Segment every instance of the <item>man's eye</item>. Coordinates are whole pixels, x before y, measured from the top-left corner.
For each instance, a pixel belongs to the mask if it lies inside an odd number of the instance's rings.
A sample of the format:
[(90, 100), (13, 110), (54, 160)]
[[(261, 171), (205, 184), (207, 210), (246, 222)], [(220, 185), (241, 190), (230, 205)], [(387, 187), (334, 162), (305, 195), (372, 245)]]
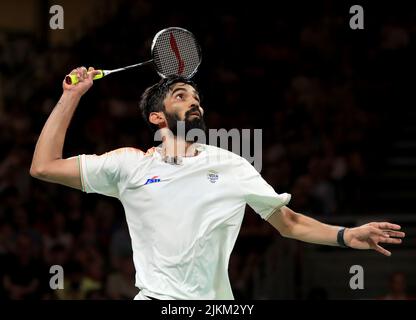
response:
[(176, 99), (181, 100), (183, 99), (183, 94), (178, 94), (176, 97)]

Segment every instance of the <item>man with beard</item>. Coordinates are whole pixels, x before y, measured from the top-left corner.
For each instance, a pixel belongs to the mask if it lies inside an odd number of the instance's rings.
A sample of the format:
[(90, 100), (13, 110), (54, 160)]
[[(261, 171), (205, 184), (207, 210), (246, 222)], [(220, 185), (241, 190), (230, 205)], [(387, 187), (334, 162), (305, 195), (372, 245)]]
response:
[[(242, 223), (246, 203), (285, 237), (312, 243), (361, 249), (373, 249), (385, 255), (391, 254), (378, 243), (398, 244), (404, 235), (399, 226), (385, 222), (367, 224), (353, 229), (328, 225), (296, 212), (286, 206), (290, 200), (290, 193), (278, 194), (245, 159), (229, 151), (188, 139), (188, 133), (195, 129), (204, 131), (203, 111), (195, 84), (186, 78), (168, 77), (146, 90), (141, 98), (140, 107), (145, 120), (154, 131), (159, 131), (163, 143), (145, 153), (138, 149), (123, 148), (100, 155), (82, 155), (66, 159), (61, 158), (65, 135), (71, 119), (81, 97), (92, 85), (96, 70), (80, 68), (72, 71), (81, 81), (75, 85), (63, 84), (64, 93), (46, 123), (37, 143), (30, 171), (31, 175), (39, 179), (72, 187), (88, 193), (96, 193), (118, 198), (123, 205), (132, 243), (134, 264), (136, 269), (136, 286), (141, 290), (135, 299), (234, 299), (228, 276), (228, 261)], [(184, 120), (184, 130), (180, 130), (180, 125)]]

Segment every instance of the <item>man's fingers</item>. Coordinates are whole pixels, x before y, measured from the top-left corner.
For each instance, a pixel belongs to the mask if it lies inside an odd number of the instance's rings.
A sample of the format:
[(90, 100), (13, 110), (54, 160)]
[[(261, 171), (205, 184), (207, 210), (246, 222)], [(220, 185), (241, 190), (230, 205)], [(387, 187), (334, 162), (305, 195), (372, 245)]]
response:
[(77, 68), (76, 70), (76, 74), (79, 82), (82, 82), (84, 80), (83, 73), (81, 68)]
[(389, 230), (387, 231), (383, 231), (386, 232), (391, 236), (389, 237), (394, 237), (403, 238), (405, 237), (405, 233), (404, 232), (394, 231)]
[(80, 82), (81, 82), (88, 77), (87, 69), (84, 67), (79, 67), (75, 69), (73, 69), (70, 73), (70, 75), (76, 75), (79, 81)]
[(374, 249), (378, 252), (382, 254), (387, 256), (391, 256), (391, 252), (378, 245), (376, 245)]
[(378, 227), (382, 229), (401, 230), (401, 226), (399, 225), (386, 222), (380, 222), (376, 224), (378, 225)]
[(381, 237), (389, 237), (389, 234), (380, 229), (379, 229), (376, 227), (372, 227), (371, 229), (372, 233), (377, 235)]
[(397, 238), (380, 238), (379, 241), (381, 243), (395, 244), (399, 244), (402, 243), (402, 240)]
[(85, 67), (81, 67), (79, 68), (81, 72), (84, 76), (86, 76), (88, 71), (87, 70)]
[(101, 71), (100, 70), (96, 70), (92, 67), (89, 67), (87, 73), (85, 75), (85, 79), (91, 80), (92, 81), (95, 76), (101, 73)]
[(73, 69), (70, 73), (70, 75), (77, 75), (79, 83), (87, 79), (91, 79), (91, 81), (94, 77), (95, 76), (101, 73), (101, 71), (100, 70), (96, 70), (92, 67), (89, 67), (88, 70), (84, 67), (79, 67), (75, 69)]

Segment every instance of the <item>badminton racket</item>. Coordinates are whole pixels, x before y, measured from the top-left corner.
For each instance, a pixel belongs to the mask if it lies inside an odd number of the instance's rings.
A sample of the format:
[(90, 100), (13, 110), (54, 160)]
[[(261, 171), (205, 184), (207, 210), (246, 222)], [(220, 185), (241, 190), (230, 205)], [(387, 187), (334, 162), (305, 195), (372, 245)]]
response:
[[(151, 47), (151, 59), (147, 61), (111, 70), (95, 70), (100, 72), (92, 80), (100, 79), (110, 74), (131, 69), (153, 64), (156, 71), (163, 78), (173, 75), (181, 76), (187, 78), (191, 78), (197, 71), (201, 62), (202, 57), (200, 47), (194, 35), (189, 31), (185, 29), (177, 27), (170, 27), (160, 31), (154, 36)], [(66, 83), (74, 85), (79, 82), (78, 76), (74, 74), (70, 74), (65, 77)]]

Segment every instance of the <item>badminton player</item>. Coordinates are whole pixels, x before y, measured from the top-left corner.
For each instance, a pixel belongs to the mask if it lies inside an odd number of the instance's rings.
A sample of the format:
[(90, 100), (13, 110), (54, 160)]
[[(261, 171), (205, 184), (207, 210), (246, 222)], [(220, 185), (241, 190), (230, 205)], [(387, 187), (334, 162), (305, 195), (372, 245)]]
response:
[(135, 299), (234, 299), (228, 276), (228, 262), (242, 222), (246, 204), (277, 230), (282, 236), (310, 243), (359, 249), (372, 249), (387, 256), (391, 254), (382, 244), (400, 244), (404, 235), (400, 226), (386, 222), (375, 222), (352, 228), (328, 225), (289, 209), (290, 193), (278, 194), (244, 158), (221, 148), (186, 140), (186, 135), (178, 133), (178, 121), (185, 122), (185, 133), (195, 129), (205, 130), (204, 113), (195, 84), (185, 78), (169, 77), (147, 89), (142, 95), (140, 107), (145, 120), (154, 131), (158, 129), (164, 142), (146, 152), (133, 148), (122, 148), (99, 155), (90, 154), (64, 158), (62, 154), (67, 129), (82, 96), (89, 90), (93, 83), (92, 78), (98, 71), (82, 67), (72, 71), (81, 81), (73, 86), (63, 82), (63, 94), (45, 124), (37, 142), (31, 166), (30, 173), (33, 177), (46, 181), (60, 184), (87, 192), (118, 198), (123, 205), (132, 243), (134, 264), (136, 269), (136, 286), (141, 290)]

